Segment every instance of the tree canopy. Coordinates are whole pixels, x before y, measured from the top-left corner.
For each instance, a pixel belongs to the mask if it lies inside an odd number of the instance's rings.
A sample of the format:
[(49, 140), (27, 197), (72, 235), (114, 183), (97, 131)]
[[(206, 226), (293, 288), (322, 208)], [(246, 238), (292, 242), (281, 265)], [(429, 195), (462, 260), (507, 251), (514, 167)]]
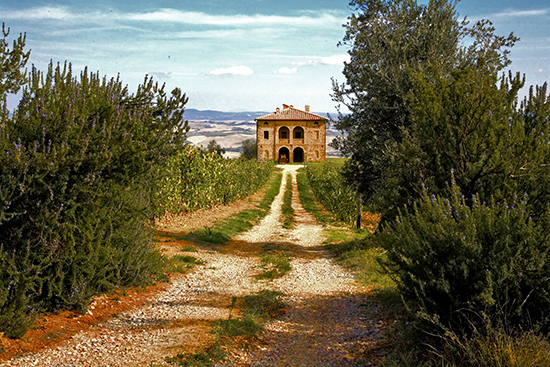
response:
[(353, 0), (350, 5), (355, 9), (346, 26), (346, 34), (340, 45), (349, 46), (350, 62), (346, 63), (343, 72), (347, 82), (340, 84), (333, 79), (333, 98), (340, 110), (344, 106), (352, 113), (346, 114), (340, 113), (333, 125), (343, 134), (334, 140), (333, 146), (351, 157), (344, 168), (344, 173), (349, 183), (356, 185), (371, 198), (379, 194), (388, 185), (384, 178), (395, 150), (395, 143), (402, 142), (404, 130), (411, 125), (411, 114), (408, 96), (413, 89), (413, 74), (423, 72), (429, 79), (430, 65), (438, 64), (438, 71), (445, 75), (460, 66), (482, 67), (491, 72), (501, 70), (509, 64), (507, 47), (512, 46), (517, 39), (511, 34), (507, 37), (496, 36), (490, 21), (480, 21), (470, 26), (466, 19), (459, 21), (454, 4), (446, 0), (432, 0), (426, 5), (419, 5), (413, 0)]
[(243, 141), (242, 142), (242, 157), (246, 158), (247, 159), (256, 159), (257, 157), (257, 144), (256, 139), (252, 138), (253, 139), (247, 139)]

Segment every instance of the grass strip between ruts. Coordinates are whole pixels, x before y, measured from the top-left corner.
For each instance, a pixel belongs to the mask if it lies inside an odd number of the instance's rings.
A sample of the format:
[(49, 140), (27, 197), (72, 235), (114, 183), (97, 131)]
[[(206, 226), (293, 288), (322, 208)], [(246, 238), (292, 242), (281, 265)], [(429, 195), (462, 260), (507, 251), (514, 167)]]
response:
[[(241, 297), (232, 297), (230, 308), (230, 314), (227, 320), (221, 320), (213, 322), (212, 334), (215, 336), (215, 340), (210, 346), (199, 352), (179, 354), (165, 359), (166, 363), (176, 364), (179, 366), (212, 366), (221, 361), (227, 356), (227, 351), (228, 347), (241, 347), (246, 345), (255, 337), (257, 333), (263, 329), (266, 322), (272, 319), (280, 316), (286, 312), (285, 306), (280, 299), (283, 294), (281, 292), (269, 290), (262, 290), (262, 291)], [(233, 311), (237, 308), (241, 310), (239, 315), (233, 317)]]
[(292, 228), (294, 220), (294, 210), (292, 207), (292, 198), (293, 194), (292, 189), (292, 176), (288, 175), (287, 178), (284, 197), (283, 196), (282, 213), (282, 218), (283, 228), (288, 229)]

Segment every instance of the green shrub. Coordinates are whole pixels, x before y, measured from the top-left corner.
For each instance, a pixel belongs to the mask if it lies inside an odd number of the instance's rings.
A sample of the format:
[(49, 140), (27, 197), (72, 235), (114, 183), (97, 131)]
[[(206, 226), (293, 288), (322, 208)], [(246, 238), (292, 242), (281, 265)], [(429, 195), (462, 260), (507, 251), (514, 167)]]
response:
[(550, 248), (548, 241), (550, 217), (537, 222), (530, 217), (527, 195), (500, 204), (479, 202), (476, 196), (472, 197), (473, 207), (468, 206), (456, 185), (452, 185), (452, 194), (449, 199), (429, 195), (424, 191), (421, 201), (417, 202), (412, 211), (402, 211), (395, 222), (376, 235), (379, 243), (387, 252), (386, 269), (393, 274), (406, 301), (414, 309), (425, 315), (429, 319), (459, 333), (467, 332), (476, 327), (482, 328), (486, 323), (494, 327), (530, 327), (536, 325), (544, 329), (548, 328), (548, 311), (550, 307), (550, 267), (548, 263)]
[(178, 88), (168, 94), (148, 77), (132, 95), (119, 79), (108, 79), (85, 70), (78, 76), (73, 75), (70, 65), (49, 65), (48, 71), (43, 73), (33, 68), (23, 89), (19, 104), (12, 114), (2, 113), (0, 128), (0, 265), (0, 331), (11, 337), (21, 336), (32, 322), (37, 310), (75, 309), (84, 312), (93, 296), (114, 286), (146, 285), (152, 281), (151, 274), (159, 274), (161, 266), (160, 256), (151, 243), (152, 234), (147, 222), (154, 215), (153, 194), (159, 177), (157, 167), (180, 150), (185, 138), (186, 125), (182, 121), (183, 108), (187, 100)]

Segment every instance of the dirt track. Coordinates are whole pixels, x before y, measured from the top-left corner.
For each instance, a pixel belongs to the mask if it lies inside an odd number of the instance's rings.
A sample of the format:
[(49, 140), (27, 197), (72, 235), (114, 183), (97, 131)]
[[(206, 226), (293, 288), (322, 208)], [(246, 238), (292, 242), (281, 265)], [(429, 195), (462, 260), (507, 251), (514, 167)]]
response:
[[(244, 295), (263, 289), (277, 290), (284, 293), (288, 311), (282, 318), (269, 323), (260, 336), (257, 344), (245, 351), (234, 351), (222, 365), (235, 366), (338, 366), (362, 365), (367, 359), (372, 362), (383, 355), (383, 338), (380, 306), (369, 297), (368, 290), (355, 284), (352, 274), (334, 263), (322, 246), (323, 238), (322, 228), (300, 205), (296, 184), (296, 171), (300, 166), (284, 166), (283, 182), (269, 214), (251, 230), (233, 239), (228, 245), (204, 247), (192, 255), (204, 260), (206, 264), (187, 274), (174, 277), (169, 285), (153, 294), (141, 304), (79, 332), (53, 348), (47, 348), (0, 363), (0, 366), (134, 366), (166, 365), (164, 358), (178, 353), (193, 351), (209, 343), (210, 321), (228, 317), (231, 297)], [(257, 281), (253, 278), (260, 271), (258, 258), (267, 247), (288, 253), (292, 258), (292, 271), (284, 277), (273, 281)], [(293, 204), (296, 224), (292, 230), (283, 229), (279, 220), (286, 179), (293, 180)], [(179, 253), (185, 243), (180, 240), (162, 242), (163, 248), (171, 254)], [(179, 231), (173, 220), (171, 225), (162, 225), (163, 231)], [(180, 221), (180, 231), (186, 224)], [(100, 298), (94, 302), (99, 308)], [(88, 311), (93, 314), (95, 307)]]

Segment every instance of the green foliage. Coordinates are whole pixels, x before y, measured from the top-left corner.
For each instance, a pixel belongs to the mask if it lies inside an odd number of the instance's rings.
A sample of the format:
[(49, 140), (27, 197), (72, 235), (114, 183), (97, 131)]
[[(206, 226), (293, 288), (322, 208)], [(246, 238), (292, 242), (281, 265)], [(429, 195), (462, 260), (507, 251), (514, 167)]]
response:
[(292, 181), (290, 176), (287, 176), (285, 192), (283, 199), (282, 210), (282, 216), (283, 228), (288, 229), (292, 228), (294, 217), (294, 210), (292, 207)]
[(285, 254), (281, 254), (277, 255), (273, 254), (267, 254), (261, 256), (260, 260), (262, 264), (263, 271), (255, 277), (259, 280), (264, 280), (266, 279), (271, 280), (282, 277), (288, 273), (292, 269), (289, 256)]
[(3, 114), (7, 112), (4, 108), (6, 101), (7, 93), (17, 93), (21, 87), (27, 80), (25, 67), (28, 61), (30, 54), (30, 50), (25, 53), (26, 34), (21, 34), (17, 39), (13, 41), (13, 45), (10, 50), (7, 39), (11, 30), (6, 28), (4, 22), (2, 25), (2, 37), (0, 40), (0, 90), (1, 98), (0, 100), (2, 107), (0, 114)]
[(303, 208), (314, 217), (320, 223), (324, 226), (331, 220), (331, 217), (316, 204), (313, 193), (309, 185), (309, 182), (305, 173), (299, 172), (297, 176), (297, 182), (299, 194), (300, 202)]
[(242, 157), (248, 159), (256, 159), (257, 157), (257, 144), (256, 139), (252, 138), (253, 139), (249, 139), (242, 141)]
[(356, 204), (356, 191), (351, 188), (344, 180), (338, 168), (327, 164), (321, 165), (313, 165), (311, 164), (307, 166), (306, 174), (309, 184), (317, 201), (326, 209), (332, 212), (337, 219), (343, 222), (351, 225), (355, 222)]
[(9, 337), (19, 337), (25, 332), (38, 310), (74, 309), (84, 312), (92, 296), (116, 286), (146, 285), (152, 281), (151, 275), (160, 273), (160, 255), (151, 244), (152, 233), (147, 223), (154, 213), (152, 204), (153, 190), (159, 178), (156, 167), (179, 150), (185, 137), (186, 126), (182, 121), (183, 108), (188, 99), (177, 88), (169, 94), (147, 77), (135, 94), (130, 94), (120, 80), (103, 78), (85, 70), (78, 76), (73, 75), (70, 65), (50, 65), (46, 73), (33, 69), (23, 87), (21, 101), (12, 114), (3, 113), (0, 128), (0, 262), (5, 265), (0, 268), (0, 319), (0, 328)]
[[(548, 155), (548, 149), (542, 146), (548, 127), (539, 126), (535, 129), (525, 125), (521, 119), (514, 118), (517, 92), (524, 84), (519, 77), (501, 78), (500, 87), (496, 73), (481, 69), (468, 67), (454, 70), (448, 75), (443, 74), (439, 66), (433, 65), (428, 68), (431, 79), (424, 73), (414, 74), (414, 93), (409, 94), (409, 103), (412, 114), (410, 127), (404, 131), (402, 142), (395, 145), (394, 157), (384, 178), (388, 184), (380, 206), (386, 219), (394, 218), (399, 208), (410, 204), (421, 195), (421, 185), (425, 185), (431, 193), (448, 195), (452, 175), (466, 198), (471, 198), (475, 193), (482, 200), (510, 197), (515, 192), (524, 191), (526, 187), (521, 188), (526, 165), (533, 166), (544, 162)], [(523, 144), (540, 146), (542, 150), (530, 156), (519, 152), (518, 148), (524, 151)]]
[(217, 140), (210, 140), (205, 150), (209, 153), (215, 153), (221, 157), (226, 153), (226, 150), (219, 145), (216, 141)]
[(203, 208), (208, 208), (218, 204), (227, 204), (255, 192), (265, 184), (269, 178), (274, 166), (273, 162), (260, 163), (253, 160), (233, 159), (225, 160), (215, 152), (206, 153), (192, 146), (186, 146), (182, 152), (168, 160), (161, 170), (164, 177), (158, 188), (157, 199), (159, 213), (170, 212), (178, 214), (184, 211), (191, 211)]
[(548, 310), (550, 306), (549, 260), (550, 250), (547, 240), (550, 231), (549, 216), (537, 223), (530, 215), (527, 196), (517, 197), (509, 202), (480, 202), (475, 195), (472, 199), (473, 205), (469, 206), (456, 185), (452, 185), (452, 194), (449, 199), (439, 196), (429, 196), (425, 191), (421, 200), (415, 204), (413, 212), (402, 211), (396, 222), (389, 225), (377, 235), (378, 243), (387, 250), (386, 269), (393, 274), (401, 292), (412, 309), (420, 312), (459, 333), (471, 331), (472, 327), (482, 327), (488, 319), (490, 325), (506, 327), (522, 326), (529, 329), (533, 324), (548, 330)]
[(482, 20), (472, 26), (458, 20), (454, 2), (446, 0), (430, 0), (425, 6), (413, 0), (353, 0), (350, 5), (356, 10), (348, 20), (346, 34), (342, 43), (351, 47), (350, 51), (351, 61), (345, 65), (343, 73), (347, 82), (341, 85), (333, 82), (334, 100), (341, 105), (345, 105), (352, 113), (339, 115), (334, 127), (346, 133), (333, 141), (333, 146), (352, 157), (346, 163), (344, 173), (348, 182), (357, 185), (367, 197), (372, 198), (387, 186), (384, 176), (390, 169), (388, 164), (392, 161), (393, 144), (401, 142), (403, 130), (411, 124), (411, 112), (406, 98), (413, 87), (411, 73), (423, 71), (427, 66), (436, 63), (443, 66), (443, 74), (447, 75), (457, 65), (473, 66), (482, 64), (491, 72), (500, 70), (509, 63), (506, 47), (511, 47), (517, 39), (512, 35), (505, 37), (496, 36), (490, 22)]

